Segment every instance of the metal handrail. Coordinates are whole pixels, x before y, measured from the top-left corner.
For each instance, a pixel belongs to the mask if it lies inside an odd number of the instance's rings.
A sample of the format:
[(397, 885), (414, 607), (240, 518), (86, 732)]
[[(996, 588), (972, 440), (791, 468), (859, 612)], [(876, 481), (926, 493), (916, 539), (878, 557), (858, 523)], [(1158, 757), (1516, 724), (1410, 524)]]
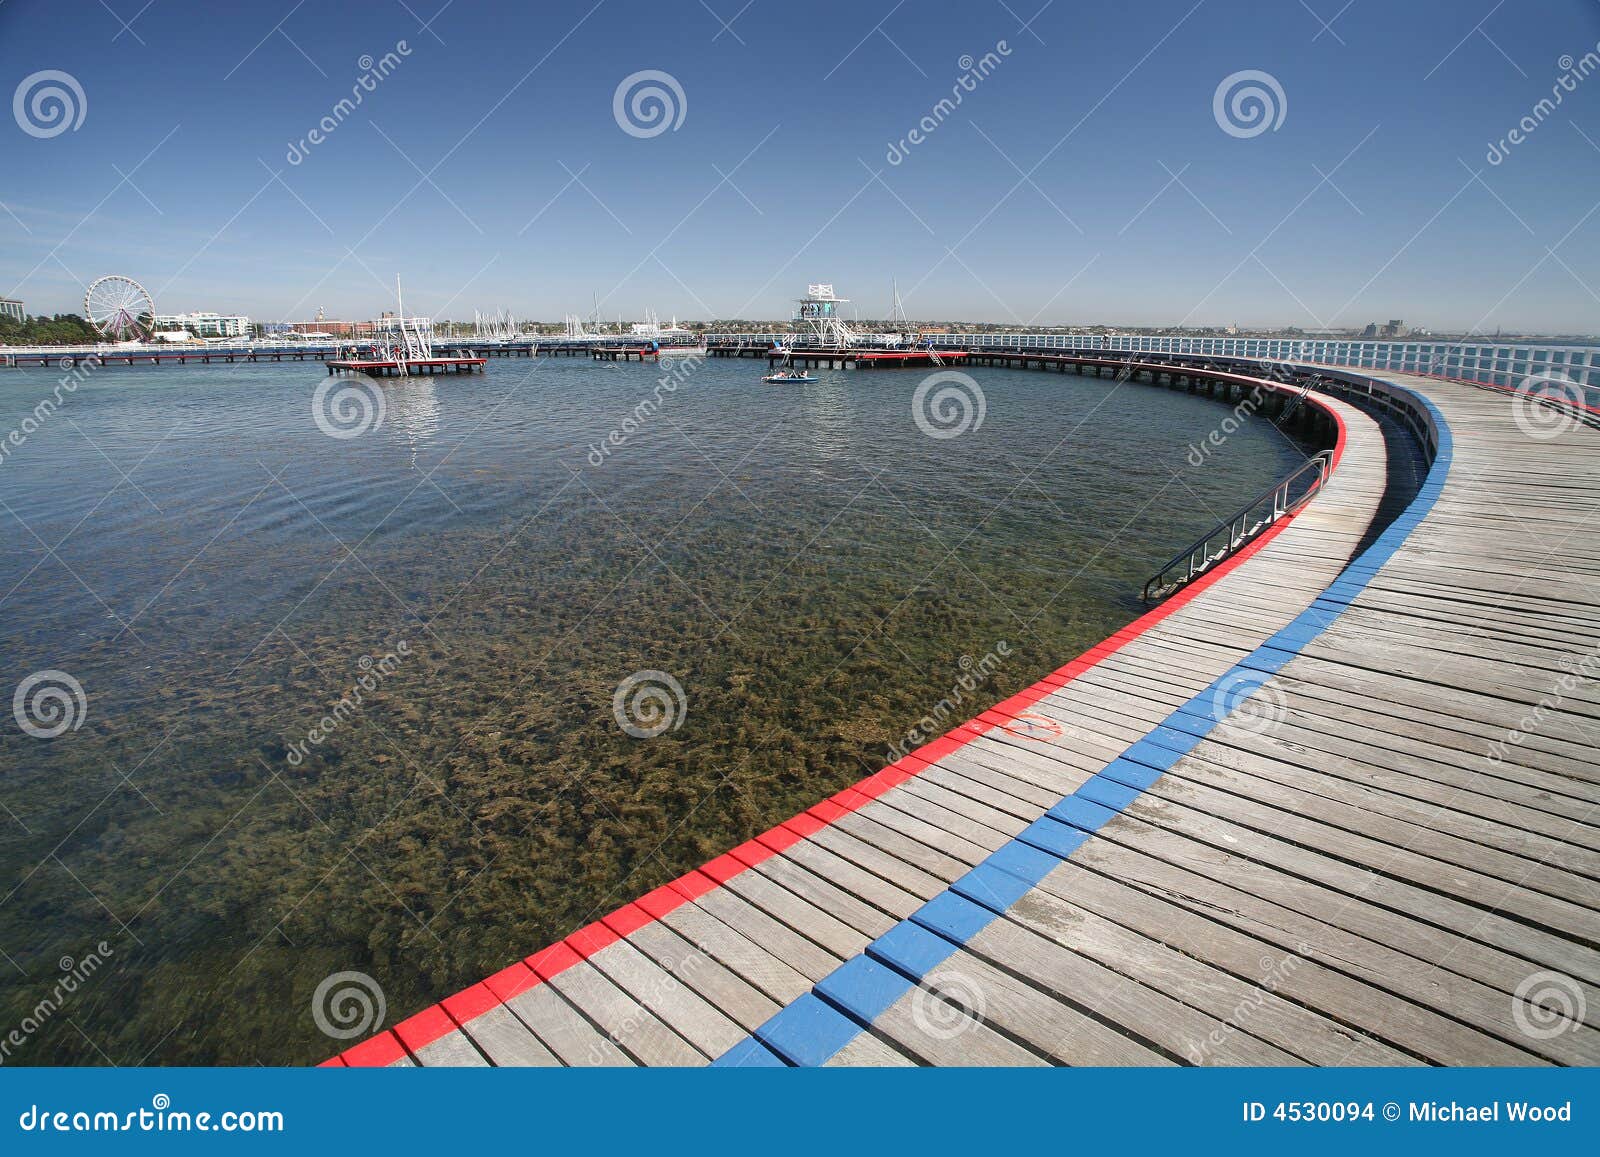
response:
[(1281, 424), (1295, 413), (1315, 387), (1321, 384), (1320, 376), (1313, 375), (1286, 404), (1276, 417), (1275, 421)]
[[(1279, 519), (1299, 508), (1322, 488), (1332, 468), (1332, 450), (1324, 450), (1315, 455), (1227, 519), (1221, 520), (1206, 534), (1178, 553), (1146, 582), (1141, 596), (1146, 601), (1155, 601), (1166, 597), (1232, 554)], [(1298, 495), (1294, 493), (1297, 484), (1308, 475), (1313, 475)]]

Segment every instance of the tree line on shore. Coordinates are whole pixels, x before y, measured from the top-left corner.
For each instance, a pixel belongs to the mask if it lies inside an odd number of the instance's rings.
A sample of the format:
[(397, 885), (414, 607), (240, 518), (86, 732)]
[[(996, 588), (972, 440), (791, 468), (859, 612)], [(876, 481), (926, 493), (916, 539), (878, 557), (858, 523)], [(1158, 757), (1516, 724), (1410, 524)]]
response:
[(79, 314), (65, 314), (28, 316), (21, 322), (10, 316), (0, 316), (0, 345), (58, 345), (92, 343), (104, 340), (93, 325)]

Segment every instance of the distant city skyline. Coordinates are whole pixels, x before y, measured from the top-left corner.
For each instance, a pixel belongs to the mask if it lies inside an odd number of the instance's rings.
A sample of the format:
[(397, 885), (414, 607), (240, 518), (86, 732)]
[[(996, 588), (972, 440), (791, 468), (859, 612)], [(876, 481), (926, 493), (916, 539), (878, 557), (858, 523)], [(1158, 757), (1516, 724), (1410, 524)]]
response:
[[(0, 8), (0, 72), (14, 116), (0, 119), (0, 293), (37, 314), (79, 311), (85, 284), (105, 272), (138, 277), (164, 314), (212, 311), (269, 320), (372, 317), (393, 306), (394, 277), (404, 279), (408, 311), (458, 319), (502, 309), (524, 318), (782, 319), (809, 282), (832, 281), (863, 319), (888, 317), (894, 277), (909, 317), (1010, 325), (1355, 329), (1394, 318), (1440, 333), (1596, 334), (1600, 323), (1600, 78), (1600, 9), (1581, 0), (1373, 3), (1320, 0), (1261, 8), (1216, 0), (1159, 0), (1130, 13), (1042, 5), (815, 4), (801, 21), (792, 6), (712, 0), (676, 10), (612, 0), (539, 14), (501, 3), (248, 8), (13, 0)], [(53, 120), (43, 90), (65, 94), (68, 124)]]

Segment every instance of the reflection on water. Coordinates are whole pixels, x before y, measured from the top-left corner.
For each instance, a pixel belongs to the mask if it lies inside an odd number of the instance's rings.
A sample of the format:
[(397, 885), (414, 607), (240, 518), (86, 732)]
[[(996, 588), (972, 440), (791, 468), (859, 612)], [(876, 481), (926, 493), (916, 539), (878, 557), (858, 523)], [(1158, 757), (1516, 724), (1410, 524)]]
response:
[[(9, 549), (0, 556), (0, 647), (10, 688), (31, 672), (66, 671), (84, 688), (82, 726), (47, 741), (0, 729), (1, 950), (18, 965), (0, 978), (0, 1023), (35, 1006), (58, 961), (106, 942), (115, 955), (62, 1022), (44, 1025), (16, 1062), (305, 1062), (337, 1050), (308, 1015), (312, 991), (331, 972), (358, 969), (377, 979), (396, 1017), (474, 980), (880, 767), (888, 750), (950, 689), (966, 657), (1008, 653), (982, 689), (991, 702), (1009, 695), (1132, 618), (1139, 584), (1180, 543), (1285, 471), (1297, 450), (1254, 419), (1199, 469), (1184, 455), (1227, 411), (1200, 397), (1070, 376), (980, 371), (988, 409), (982, 428), (945, 441), (927, 437), (911, 418), (917, 371), (823, 372), (818, 384), (775, 391), (748, 361), (708, 361), (648, 408), (659, 370), (562, 360), (492, 365), (486, 375), (387, 382), (383, 428), (344, 441), (322, 433), (309, 411), (322, 366), (106, 369), (89, 380), (0, 464)], [(638, 671), (667, 671), (686, 696), (683, 726), (646, 740), (623, 733), (611, 712), (615, 687)], [(48, 370), (0, 373), (0, 429), (14, 428), (55, 382)]]
[(808, 420), (805, 425), (809, 446), (819, 460), (830, 461), (841, 457), (849, 451), (848, 428), (851, 418), (845, 371), (816, 370), (820, 380), (813, 384), (778, 388), (800, 391), (800, 398), (796, 400), (784, 399), (781, 404), (803, 408)]
[(440, 426), (440, 405), (434, 380), (430, 377), (410, 377), (385, 382), (382, 386), (386, 403), (386, 416), (392, 431), (404, 438), (412, 453), (411, 465), (417, 465), (419, 446), (437, 436)]

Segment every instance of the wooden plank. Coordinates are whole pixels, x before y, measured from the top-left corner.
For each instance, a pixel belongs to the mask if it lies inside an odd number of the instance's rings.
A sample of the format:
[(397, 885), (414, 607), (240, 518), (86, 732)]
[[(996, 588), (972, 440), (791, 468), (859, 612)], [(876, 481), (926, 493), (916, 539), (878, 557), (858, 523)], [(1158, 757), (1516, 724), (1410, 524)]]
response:
[(782, 1005), (788, 1003), (809, 990), (812, 984), (833, 970), (842, 958), (811, 942), (727, 888), (718, 888), (666, 916), (666, 922)]
[(748, 1034), (778, 1011), (779, 1003), (733, 969), (718, 960), (713, 950), (692, 944), (665, 922), (656, 921), (636, 930), (628, 935), (628, 941), (742, 1027)]
[(507, 1006), (501, 1005), (491, 1008), (462, 1025), (462, 1030), (493, 1065), (503, 1067), (521, 1066), (532, 1067), (557, 1067), (562, 1063)]
[(416, 1062), (423, 1067), (488, 1067), (488, 1062), (469, 1037), (457, 1029), (413, 1050)]
[(721, 891), (730, 891), (748, 901), (780, 924), (829, 953), (836, 962), (860, 953), (866, 943), (888, 926), (888, 921), (879, 922), (878, 931), (866, 932), (859, 930), (830, 912), (777, 882), (765, 871), (747, 871), (731, 878)]
[(629, 1066), (636, 1063), (586, 1019), (553, 988), (544, 983), (508, 998), (506, 1005), (565, 1066), (580, 1067)]
[(1293, 845), (1283, 856), (1286, 864), (1309, 868), (1315, 851), (1342, 860), (1381, 866), (1384, 877), (1403, 881), (1498, 911), (1516, 912), (1521, 919), (1555, 933), (1564, 933), (1581, 941), (1600, 942), (1600, 914), (1558, 897), (1526, 888), (1477, 870), (1420, 854), (1400, 845), (1372, 839), (1357, 832), (1338, 829), (1285, 808), (1256, 804), (1252, 799), (1207, 785), (1194, 767), (1181, 759), (1130, 811), (1149, 806), (1152, 799), (1170, 801), (1238, 826), (1273, 834), (1284, 846)]
[[(588, 958), (588, 963), (603, 973), (611, 982), (653, 1014), (665, 1025), (708, 1058), (716, 1058), (746, 1037), (748, 1031), (688, 986), (683, 976), (665, 969), (626, 939), (608, 945)], [(683, 964), (690, 972), (695, 971), (702, 958), (691, 957)]]
[(916, 1064), (903, 1053), (897, 1051), (870, 1034), (863, 1032), (825, 1063), (824, 1067), (862, 1066), (867, 1067), (912, 1067)]
[(1244, 1032), (1232, 1031), (1222, 1020), (1205, 1014), (1065, 948), (1051, 937), (1049, 926), (1039, 927), (1022, 912), (1014, 919), (1010, 914), (979, 931), (967, 944), (968, 951), (1096, 1017), (1117, 1025), (1134, 1039), (1177, 1060), (1221, 1064), (1295, 1065), (1296, 1057)]
[[(1349, 897), (1363, 898), (1431, 923), (1594, 982), (1600, 981), (1600, 958), (1567, 938), (1505, 916), (1491, 891), (1466, 888), (1462, 899), (1417, 885), (1388, 871), (1394, 866), (1379, 856), (1384, 871), (1375, 871), (1351, 861), (1209, 813), (1208, 809), (1187, 804), (1158, 783), (1155, 790), (1128, 807), (1126, 816), (1183, 833), (1192, 839), (1254, 860), (1265, 874), (1276, 872), (1322, 884)], [(1109, 838), (1117, 820), (1100, 831)], [(1272, 822), (1287, 813), (1276, 813), (1266, 821)]]
[(892, 1005), (873, 1021), (873, 1031), (922, 1064), (959, 1067), (1005, 1066), (1034, 1068), (1049, 1063), (995, 1030), (961, 1004), (938, 994), (951, 986), (950, 978), (938, 975), (929, 978), (933, 987), (917, 987)]
[(594, 966), (584, 960), (553, 975), (546, 983), (574, 1006), (618, 1047), (640, 1064), (689, 1066), (703, 1064), (710, 1058), (695, 1049), (646, 1008), (627, 994)]
[[(1281, 992), (1438, 1064), (1528, 1064), (1530, 1051), (1559, 1062), (1583, 1051), (1564, 1040), (1548, 1047), (1522, 1033), (1513, 1015), (1510, 994), (1535, 966), (1496, 954), (1458, 936), (1368, 904), (1353, 902), (1257, 870), (1245, 861), (1191, 854), (1157, 832), (1142, 840), (1123, 827), (1127, 842), (1093, 839), (1050, 886), (1098, 913), (1154, 935), (1162, 935), (1177, 948), (1234, 968), (1247, 967), (1265, 951), (1291, 949), (1309, 966), (1279, 971)], [(1288, 884), (1286, 899), (1299, 907), (1275, 903), (1226, 882), (1230, 877), (1258, 881), (1266, 875), (1270, 891)], [(1498, 989), (1473, 975), (1500, 983)], [(1392, 936), (1393, 945), (1375, 937)]]

